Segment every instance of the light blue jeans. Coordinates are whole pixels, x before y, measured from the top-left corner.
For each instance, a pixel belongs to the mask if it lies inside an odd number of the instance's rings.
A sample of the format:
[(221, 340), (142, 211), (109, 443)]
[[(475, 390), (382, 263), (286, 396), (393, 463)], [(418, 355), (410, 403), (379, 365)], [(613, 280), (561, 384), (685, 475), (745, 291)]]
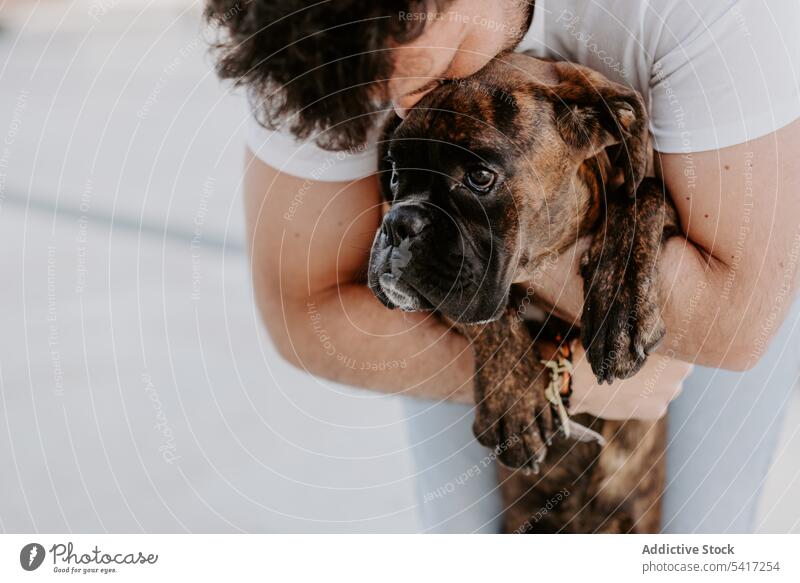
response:
[[(663, 503), (663, 531), (669, 533), (746, 533), (752, 531), (760, 492), (771, 462), (786, 405), (800, 373), (800, 301), (796, 303), (757, 366), (748, 372), (740, 373), (697, 367), (685, 382), (682, 394), (670, 406), (667, 457), (667, 482)], [(502, 507), (494, 468), (487, 457), (489, 451), (478, 444), (471, 435), (472, 407), (408, 398), (405, 403), (410, 445), (417, 471), (418, 513), (422, 532), (448, 533), (499, 532)]]

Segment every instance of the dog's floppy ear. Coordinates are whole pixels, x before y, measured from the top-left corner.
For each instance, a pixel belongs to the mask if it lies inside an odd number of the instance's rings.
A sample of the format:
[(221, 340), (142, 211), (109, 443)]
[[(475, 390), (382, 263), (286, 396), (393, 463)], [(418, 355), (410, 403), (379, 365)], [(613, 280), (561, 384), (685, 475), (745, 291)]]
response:
[(648, 158), (648, 121), (642, 98), (636, 91), (614, 82), (588, 68), (570, 63), (554, 63), (559, 80), (557, 85), (549, 87), (553, 101), (556, 126), (565, 142), (585, 153), (589, 157), (612, 145), (617, 152), (610, 152), (612, 162), (623, 170), (625, 182), (622, 188), (630, 196), (634, 195), (647, 170)]

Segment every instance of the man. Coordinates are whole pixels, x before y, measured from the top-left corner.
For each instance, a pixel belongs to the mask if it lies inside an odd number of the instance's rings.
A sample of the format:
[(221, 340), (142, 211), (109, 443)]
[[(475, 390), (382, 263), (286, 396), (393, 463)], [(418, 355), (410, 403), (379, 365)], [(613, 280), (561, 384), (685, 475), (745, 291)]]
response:
[[(665, 317), (668, 332), (659, 353), (634, 380), (597, 388), (580, 357), (575, 379), (575, 409), (608, 418), (659, 417), (679, 391), (690, 361), (701, 365), (686, 382), (683, 396), (672, 405), (664, 529), (669, 532), (738, 532), (752, 530), (755, 506), (774, 443), (781, 408), (796, 377), (795, 309), (790, 311), (797, 283), (800, 203), (800, 93), (798, 89), (800, 8), (796, 2), (671, 0), (655, 3), (625, 0), (521, 0), (289, 1), (209, 0), (208, 14), (224, 31), (218, 71), (249, 89), (256, 117), (276, 133), (252, 123), (245, 179), (245, 196), (256, 298), (268, 330), (282, 356), (312, 373), (349, 384), (428, 399), (409, 401), (410, 437), (419, 466), (420, 506), (427, 531), (496, 530), (499, 502), (488, 471), (462, 483), (446, 496), (431, 496), (487, 454), (471, 441), (469, 406), (471, 398), (472, 357), (465, 340), (426, 314), (389, 312), (375, 300), (363, 282), (368, 251), (382, 211), (375, 173), (374, 131), (390, 103), (401, 117), (441, 80), (469, 76), (506, 49), (529, 50), (538, 56), (581, 63), (641, 92), (647, 104), (660, 173), (679, 213), (686, 240), (672, 239), (663, 251), (660, 283), (668, 294)], [(566, 318), (579, 318), (582, 296), (575, 249), (536, 283), (537, 301)], [(319, 328), (330, 334), (330, 342), (319, 342)]]

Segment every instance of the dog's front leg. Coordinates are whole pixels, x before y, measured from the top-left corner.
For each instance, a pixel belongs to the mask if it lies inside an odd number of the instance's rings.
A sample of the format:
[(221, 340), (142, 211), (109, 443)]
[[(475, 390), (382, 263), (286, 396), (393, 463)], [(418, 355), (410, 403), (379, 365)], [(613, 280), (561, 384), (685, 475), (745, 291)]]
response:
[(476, 362), (474, 384), (476, 408), (473, 430), (478, 441), (485, 446), (493, 449), (499, 462), (509, 467), (538, 471), (547, 453), (548, 445), (556, 429), (550, 406), (545, 397), (545, 390), (550, 380), (550, 372), (541, 362), (543, 343), (534, 344), (534, 339), (516, 311), (510, 308), (497, 320), (486, 324), (476, 325), (457, 324), (456, 328), (471, 340)]
[(648, 356), (659, 344), (665, 333), (665, 326), (661, 314), (663, 303), (659, 288), (658, 261), (663, 242), (670, 237), (680, 234), (677, 214), (661, 182), (648, 177), (638, 188), (635, 199), (611, 198), (608, 202), (605, 222), (582, 259), (581, 271), (584, 281), (584, 307), (581, 324), (582, 340), (591, 366), (600, 383), (618, 378), (627, 378), (639, 371)]

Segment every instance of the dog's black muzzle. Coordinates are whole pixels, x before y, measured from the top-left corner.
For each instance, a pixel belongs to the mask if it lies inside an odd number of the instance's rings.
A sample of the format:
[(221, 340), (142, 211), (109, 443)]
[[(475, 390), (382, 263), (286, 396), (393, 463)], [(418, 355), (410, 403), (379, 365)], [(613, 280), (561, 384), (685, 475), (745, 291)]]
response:
[(496, 317), (501, 299), (494, 298), (496, 287), (490, 262), (478, 258), (452, 217), (434, 206), (417, 201), (396, 204), (385, 216), (372, 246), (368, 276), (369, 287), (382, 303), (391, 308), (399, 308), (405, 311), (422, 311), (435, 309), (456, 321), (468, 323), (490, 320)]
[(410, 243), (421, 237), (424, 231), (432, 226), (432, 222), (428, 211), (422, 204), (402, 204), (394, 207), (385, 217), (381, 226), (381, 233), (385, 235), (387, 245), (394, 247), (401, 247), (406, 239)]

